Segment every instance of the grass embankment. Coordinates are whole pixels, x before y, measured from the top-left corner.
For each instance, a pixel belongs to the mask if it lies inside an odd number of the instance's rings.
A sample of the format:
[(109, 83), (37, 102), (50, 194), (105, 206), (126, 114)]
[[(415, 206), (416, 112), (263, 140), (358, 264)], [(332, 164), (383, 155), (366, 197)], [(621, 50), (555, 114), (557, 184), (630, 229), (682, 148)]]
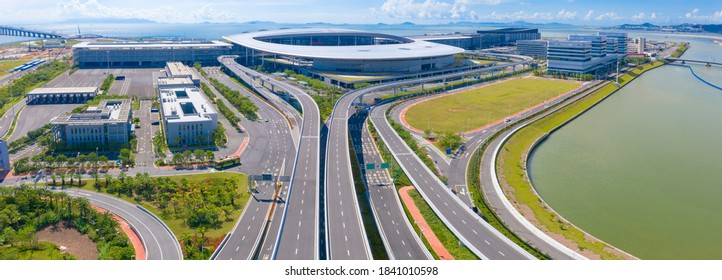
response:
[[(360, 180), (353, 180), (354, 182), (356, 196), (359, 206), (362, 219), (372, 255), (374, 260), (388, 260), (389, 258), (382, 239), (373, 214), (368, 196), (366, 195), (367, 191), (365, 184)], [(358, 161), (354, 146), (349, 138), (350, 159), (352, 167), (353, 178), (362, 178), (361, 170)]]
[[(456, 259), (477, 259), (475, 255), (465, 247), (460, 245), (460, 241), (441, 221), (431, 209), (423, 198), (422, 199), (415, 189), (409, 192), (427, 222), (444, 246), (452, 255)], [(400, 169), (398, 164), (390, 153), (381, 139), (372, 123), (367, 121), (368, 127), (372, 136), (379, 139), (375, 144), (379, 151), (383, 160), (387, 162), (391, 163), (392, 168), (390, 172), (397, 190), (405, 186), (412, 186), (412, 183), (405, 173)], [(402, 199), (401, 203), (407, 218), (410, 222), (417, 235), (421, 236), (422, 241), (427, 249), (437, 261), (439, 258), (423, 235), (419, 227), (415, 222)]]
[(528, 78), (523, 78), (503, 82), (422, 102), (408, 109), (406, 113), (406, 121), (413, 127), (423, 130), (429, 129), (435, 132), (452, 132), (456, 133), (471, 130), (485, 125), (535, 105), (578, 87), (579, 83), (566, 81)]
[(0, 75), (2, 75), (6, 74), (9, 70), (24, 64), (32, 60), (28, 59), (18, 59), (16, 60), (8, 60), (0, 61)]
[[(16, 111), (12, 121), (11, 126), (8, 131), (1, 139), (7, 141), (12, 135), (14, 132), (16, 126), (17, 120), (20, 114), (20, 113), (24, 107), (23, 105), (17, 113)], [(12, 103), (11, 106), (13, 105)]]
[[(221, 240), (233, 227), (246, 205), (250, 196), (247, 192), (248, 186), (247, 175), (243, 174), (226, 172), (217, 172), (213, 173), (160, 177), (153, 177), (158, 193), (151, 190), (148, 194), (144, 194), (140, 187), (128, 187), (128, 185), (143, 185), (138, 179), (130, 176), (126, 178), (126, 183), (117, 184), (114, 182), (110, 184), (117, 191), (109, 191), (105, 184), (106, 179), (101, 176), (99, 180), (102, 192), (108, 193), (134, 204), (139, 204), (161, 218), (183, 245), (184, 254), (186, 259), (207, 259)], [(96, 192), (93, 179), (85, 179), (86, 185), (82, 188)], [(235, 182), (235, 187), (231, 190), (233, 194), (224, 189), (230, 182)], [(204, 247), (202, 251), (188, 249), (199, 245)], [(176, 184), (169, 184), (157, 180), (168, 179)], [(135, 183), (127, 182), (128, 178), (133, 178)], [(189, 185), (185, 187), (181, 186), (185, 180)], [(193, 190), (201, 186), (203, 190)], [(124, 187), (134, 190), (120, 189)]]
[[(587, 239), (582, 231), (564, 220), (555, 213), (542, 201), (534, 190), (527, 175), (526, 165), (528, 154), (534, 143), (542, 137), (610, 95), (618, 89), (615, 85), (610, 83), (583, 99), (567, 106), (552, 114), (520, 130), (506, 142), (497, 159), (498, 174), (503, 187), (512, 190), (506, 192), (513, 204), (521, 205), (531, 210), (537, 222), (550, 231), (561, 235), (577, 244), (578, 248), (583, 251), (589, 251), (603, 259), (619, 259), (620, 256), (610, 252), (611, 248), (605, 243), (598, 241), (591, 241)], [(619, 78), (620, 86), (625, 85), (644, 72), (662, 65), (662, 63), (655, 63), (633, 71)]]

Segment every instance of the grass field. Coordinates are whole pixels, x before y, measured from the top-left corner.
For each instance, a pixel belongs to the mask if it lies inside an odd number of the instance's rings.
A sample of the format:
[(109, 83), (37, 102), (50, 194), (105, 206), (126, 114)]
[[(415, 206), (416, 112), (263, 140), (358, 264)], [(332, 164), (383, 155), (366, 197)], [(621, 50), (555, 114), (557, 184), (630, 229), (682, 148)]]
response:
[(0, 246), (0, 259), (3, 260), (71, 260), (76, 258), (69, 254), (63, 253), (59, 250), (57, 245), (49, 242), (44, 242), (40, 241), (38, 244), (39, 248), (35, 249), (23, 248), (26, 246), (20, 246), (10, 247), (9, 245), (5, 246)]
[(28, 59), (19, 59), (17, 60), (6, 60), (0, 61), (0, 75), (7, 73), (7, 71), (30, 61), (32, 60)]
[(406, 113), (406, 120), (411, 126), (421, 130), (430, 129), (435, 132), (461, 132), (478, 128), (540, 103), (546, 100), (579, 87), (579, 83), (556, 80), (548, 80), (528, 78), (521, 78), (508, 81), (423, 102), (410, 108)]
[[(619, 259), (620, 257), (607, 251), (608, 246), (601, 242), (593, 242), (586, 238), (582, 231), (561, 219), (547, 207), (534, 191), (526, 173), (526, 161), (529, 150), (536, 140), (616, 91), (618, 87), (610, 83), (589, 96), (558, 111), (522, 129), (512, 136), (502, 149), (497, 160), (498, 171), (501, 183), (514, 189), (509, 196), (513, 204), (527, 205), (533, 213), (537, 221), (550, 231), (560, 234), (573, 241), (577, 244), (579, 249), (589, 250), (603, 259)], [(620, 86), (628, 83), (635, 77), (646, 71), (662, 65), (660, 62), (645, 66), (642, 70), (636, 69), (620, 78)]]

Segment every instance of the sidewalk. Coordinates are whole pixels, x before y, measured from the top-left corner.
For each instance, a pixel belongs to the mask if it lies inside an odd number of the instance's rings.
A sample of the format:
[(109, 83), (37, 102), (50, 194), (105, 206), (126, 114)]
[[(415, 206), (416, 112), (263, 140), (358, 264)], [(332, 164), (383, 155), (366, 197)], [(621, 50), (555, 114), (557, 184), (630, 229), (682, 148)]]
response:
[(414, 220), (421, 229), (424, 236), (432, 248), (433, 251), (439, 256), (440, 260), (454, 260), (454, 258), (446, 249), (432, 230), (428, 224), (423, 217), (420, 211), (409, 194), (411, 190), (416, 189), (412, 186), (407, 186), (399, 189), (399, 193), (402, 200), (406, 206)]

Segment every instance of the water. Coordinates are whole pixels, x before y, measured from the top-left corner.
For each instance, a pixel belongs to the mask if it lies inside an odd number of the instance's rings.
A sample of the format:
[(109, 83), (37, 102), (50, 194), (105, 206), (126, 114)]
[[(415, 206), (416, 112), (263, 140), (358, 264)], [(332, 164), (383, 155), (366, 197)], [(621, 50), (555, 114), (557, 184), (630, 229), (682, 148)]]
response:
[[(722, 109), (722, 92), (697, 81), (686, 68), (667, 66), (647, 73), (568, 125), (554, 133), (534, 152), (530, 161), (531, 178), (536, 189), (549, 205), (572, 223), (593, 235), (642, 259), (722, 259), (722, 171)], [(693, 44), (685, 58), (722, 60), (720, 56), (721, 47), (706, 38), (684, 38)], [(693, 66), (699, 75), (718, 85), (722, 85), (722, 68)]]
[(24, 37), (8, 36), (0, 35), (0, 45), (5, 44), (19, 42), (29, 41), (35, 39), (33, 38)]

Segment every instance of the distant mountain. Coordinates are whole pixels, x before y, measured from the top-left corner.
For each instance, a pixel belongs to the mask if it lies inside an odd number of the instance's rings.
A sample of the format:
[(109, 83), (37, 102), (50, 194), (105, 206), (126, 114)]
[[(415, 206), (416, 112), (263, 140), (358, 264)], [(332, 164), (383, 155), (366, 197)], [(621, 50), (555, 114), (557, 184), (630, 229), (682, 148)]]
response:
[(68, 19), (59, 23), (70, 24), (93, 23), (157, 23), (154, 21), (145, 19), (131, 18), (80, 18), (76, 19)]
[(275, 22), (269, 21), (248, 21), (250, 22), (245, 22), (245, 24), (276, 24)]
[(409, 26), (414, 26), (415, 24), (411, 22), (403, 22), (405, 23), (401, 23), (400, 25)]

